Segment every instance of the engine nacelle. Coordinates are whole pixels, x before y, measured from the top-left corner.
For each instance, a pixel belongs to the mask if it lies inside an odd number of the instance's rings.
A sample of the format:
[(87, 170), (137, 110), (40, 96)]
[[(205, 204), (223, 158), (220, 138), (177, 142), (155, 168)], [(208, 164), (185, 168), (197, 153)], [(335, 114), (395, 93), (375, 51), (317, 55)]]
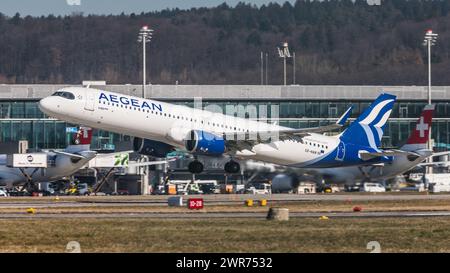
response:
[(222, 136), (215, 135), (215, 134), (203, 131), (197, 130), (192, 130), (187, 137), (187, 140), (185, 140), (185, 146), (188, 151), (192, 153), (202, 154), (209, 155), (221, 155), (226, 151), (225, 141)]
[(164, 158), (168, 155), (167, 154), (173, 151), (174, 151), (174, 147), (168, 144), (161, 142), (145, 139), (135, 137), (133, 141), (133, 150), (138, 153), (142, 155), (145, 155), (160, 158)]
[(290, 191), (299, 186), (299, 180), (296, 175), (278, 174), (273, 177), (272, 182), (272, 192), (277, 193), (289, 192)]

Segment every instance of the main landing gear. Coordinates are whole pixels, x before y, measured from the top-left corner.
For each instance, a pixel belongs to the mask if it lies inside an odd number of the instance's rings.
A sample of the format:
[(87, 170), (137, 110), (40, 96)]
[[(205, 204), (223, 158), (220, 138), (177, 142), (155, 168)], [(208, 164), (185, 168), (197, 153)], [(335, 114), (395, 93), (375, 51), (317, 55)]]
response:
[(239, 173), (240, 171), (240, 164), (237, 162), (233, 160), (231, 160), (225, 164), (224, 169), (226, 173), (230, 173), (232, 174)]
[[(239, 163), (233, 160), (228, 161), (224, 166), (224, 171), (229, 174), (234, 174), (239, 173), (241, 169)], [(189, 163), (188, 168), (189, 172), (196, 174), (203, 172), (204, 168), (204, 167), (203, 163), (196, 159), (196, 160), (193, 161)]]

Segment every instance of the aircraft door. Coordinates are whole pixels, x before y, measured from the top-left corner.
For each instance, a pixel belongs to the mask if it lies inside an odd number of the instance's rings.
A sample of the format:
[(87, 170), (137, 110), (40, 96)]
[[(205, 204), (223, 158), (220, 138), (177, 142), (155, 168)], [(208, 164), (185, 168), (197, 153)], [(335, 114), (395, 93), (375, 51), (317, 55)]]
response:
[(95, 92), (89, 89), (86, 89), (85, 94), (85, 110), (94, 111), (95, 101)]

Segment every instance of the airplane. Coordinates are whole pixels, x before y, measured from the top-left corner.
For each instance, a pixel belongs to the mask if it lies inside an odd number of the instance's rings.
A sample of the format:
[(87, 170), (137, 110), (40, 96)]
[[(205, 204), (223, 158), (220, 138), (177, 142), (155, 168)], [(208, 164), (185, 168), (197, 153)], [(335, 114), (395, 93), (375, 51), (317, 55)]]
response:
[(321, 182), (339, 184), (346, 184), (350, 185), (359, 182), (384, 181), (395, 177), (417, 167), (437, 165), (442, 162), (423, 163), (427, 158), (449, 154), (449, 151), (435, 153), (428, 149), (427, 145), (431, 128), (434, 109), (435, 105), (426, 105), (411, 132), (409, 137), (406, 142), (393, 157), (392, 161), (388, 163), (379, 163), (357, 166), (347, 166), (334, 168), (312, 169), (307, 169), (297, 170), (292, 168), (288, 169), (277, 166), (269, 166), (265, 165), (266, 170), (271, 167), (279, 173), (285, 173), (290, 176), (289, 183), (281, 179), (279, 184), (272, 184), (273, 190), (277, 192), (287, 191), (291, 190), (297, 186), (299, 182), (298, 176), (308, 176), (313, 177), (316, 182)]
[(409, 137), (404, 145), (400, 147), (399, 152), (394, 155), (391, 162), (382, 164), (376, 164), (364, 166), (342, 167), (334, 169), (320, 170), (318, 173), (326, 180), (334, 182), (351, 182), (357, 180), (364, 182), (373, 180), (377, 181), (386, 180), (409, 171), (422, 163), (426, 159), (433, 155), (433, 151), (428, 149), (427, 145), (431, 128), (434, 109), (435, 105), (426, 105), (411, 132)]
[[(71, 176), (94, 159), (100, 159), (110, 157), (119, 154), (129, 153), (134, 151), (127, 151), (115, 153), (100, 154), (90, 149), (92, 137), (92, 129), (87, 127), (80, 127), (74, 136), (70, 145), (62, 151), (53, 150), (41, 152), (47, 156), (47, 168), (27, 168), (9, 167), (7, 163), (7, 154), (0, 154), (0, 185), (9, 188), (16, 186), (23, 186), (30, 190), (35, 190), (36, 183), (49, 182), (53, 182)], [(177, 158), (171, 158), (166, 160), (152, 161), (136, 163), (127, 163), (126, 166), (139, 167), (162, 164), (167, 164)], [(117, 167), (124, 167), (122, 164)]]
[[(336, 123), (320, 127), (295, 129), (268, 123), (168, 103), (89, 88), (79, 87), (67, 87), (56, 92), (52, 95), (39, 101), (39, 109), (49, 116), (75, 124), (80, 124), (134, 137), (134, 150), (142, 154), (162, 158), (177, 148), (195, 155), (226, 156), (232, 158), (224, 165), (225, 173), (238, 173), (241, 165), (233, 158), (244, 159), (252, 159), (291, 167), (310, 168), (325, 168), (362, 165), (390, 162), (399, 151), (383, 150), (379, 149), (384, 127), (397, 97), (389, 94), (381, 94), (347, 129), (337, 136), (329, 136), (321, 134), (343, 127), (351, 113), (352, 106), (342, 115)], [(203, 170), (203, 164), (195, 158), (188, 166), (190, 172), (200, 174)]]
[(0, 185), (6, 186), (10, 188), (16, 186), (26, 186), (31, 188), (35, 187), (34, 183), (49, 182), (56, 181), (73, 174), (86, 164), (93, 158), (96, 156), (96, 152), (90, 150), (90, 145), (92, 137), (92, 129), (81, 127), (74, 136), (70, 145), (62, 151), (47, 151), (41, 152), (47, 156), (47, 168), (27, 168), (9, 167), (7, 163), (7, 154), (0, 154)]

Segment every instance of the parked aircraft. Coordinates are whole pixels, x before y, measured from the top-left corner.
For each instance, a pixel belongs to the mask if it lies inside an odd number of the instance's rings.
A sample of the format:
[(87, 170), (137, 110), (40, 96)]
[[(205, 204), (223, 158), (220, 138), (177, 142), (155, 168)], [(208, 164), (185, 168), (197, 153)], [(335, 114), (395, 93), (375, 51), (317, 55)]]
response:
[(44, 182), (50, 182), (58, 180), (71, 175), (77, 171), (83, 166), (96, 156), (96, 152), (90, 150), (90, 146), (92, 137), (92, 129), (83, 127), (81, 127), (77, 133), (73, 136), (72, 142), (67, 148), (62, 151), (45, 151), (41, 153), (46, 155), (47, 161), (47, 168), (28, 168), (10, 167), (7, 163), (8, 154), (0, 154), (0, 185), (5, 185), (9, 187)]

